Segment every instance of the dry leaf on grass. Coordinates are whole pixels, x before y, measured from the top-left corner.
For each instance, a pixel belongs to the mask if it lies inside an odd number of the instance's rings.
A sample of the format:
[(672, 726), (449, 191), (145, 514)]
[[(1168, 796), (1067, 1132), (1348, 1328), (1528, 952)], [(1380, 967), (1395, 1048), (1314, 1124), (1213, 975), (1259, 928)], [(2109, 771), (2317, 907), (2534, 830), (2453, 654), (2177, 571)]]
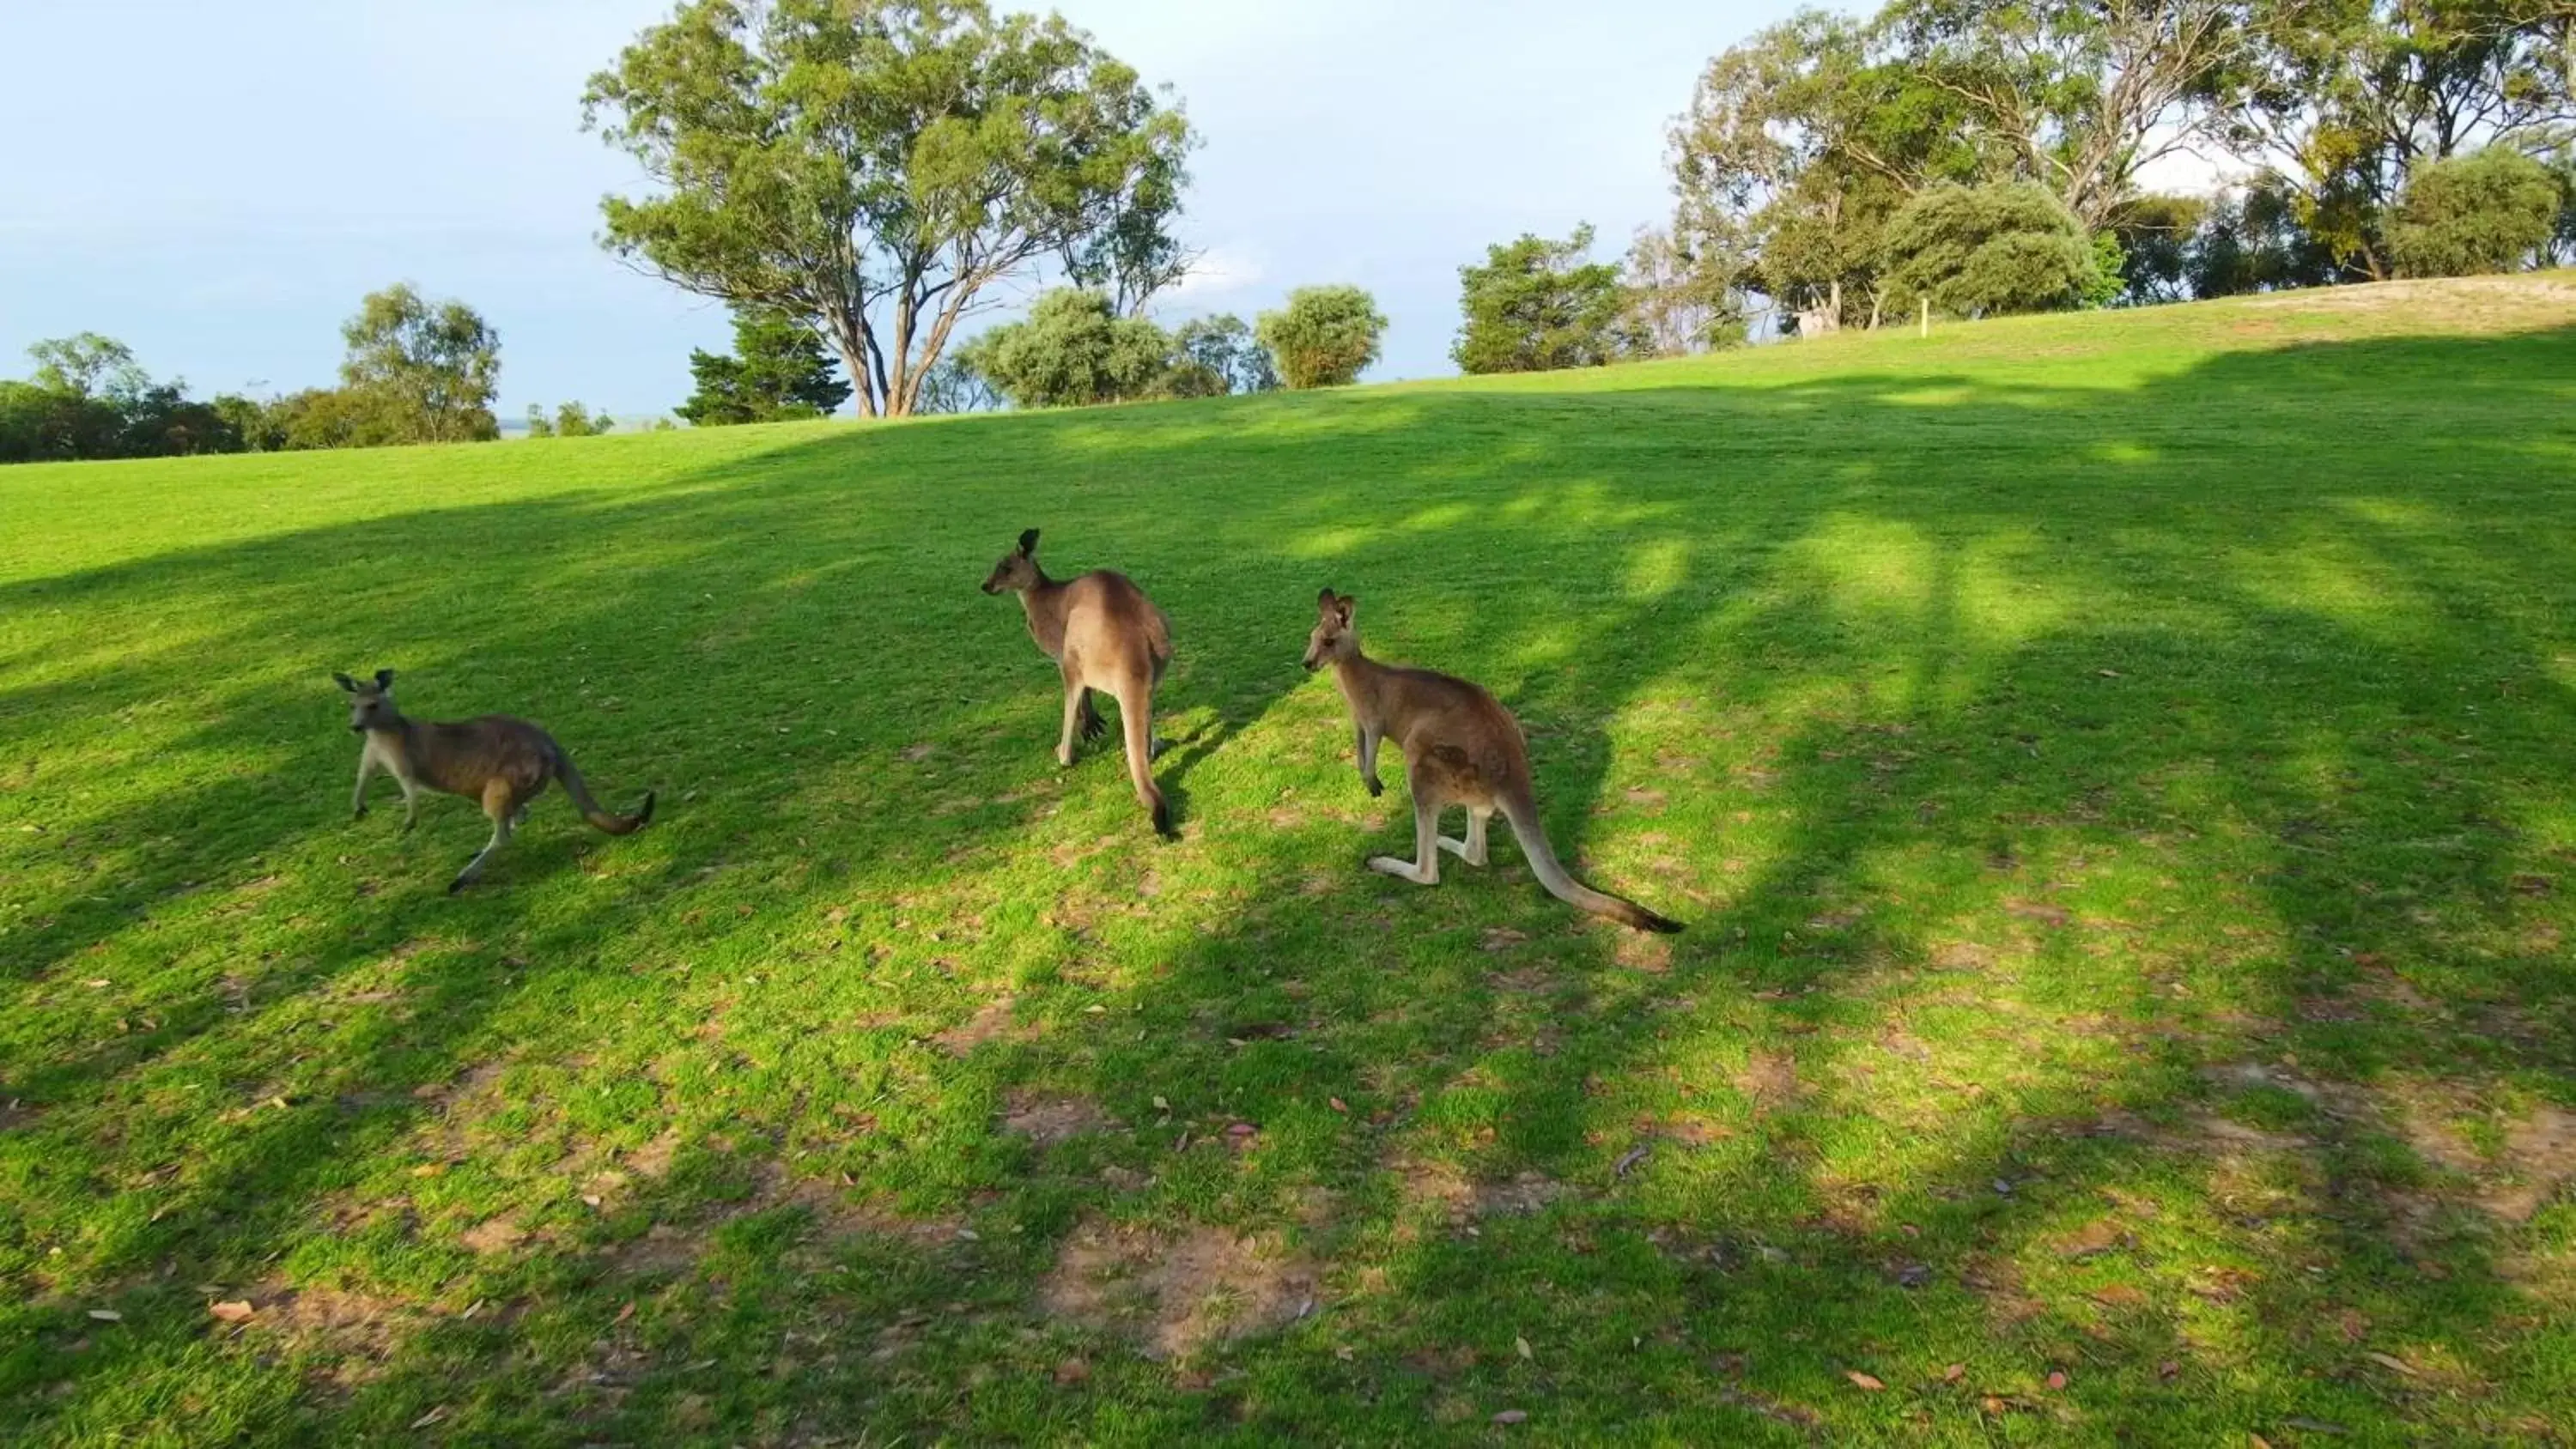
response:
[(1884, 1390), (1885, 1384), (1880, 1379), (1859, 1370), (1848, 1370), (1845, 1376), (1854, 1384), (1865, 1391), (1876, 1392)]
[(212, 1317), (227, 1323), (247, 1322), (254, 1316), (255, 1310), (252, 1304), (246, 1301), (223, 1301), (210, 1305), (209, 1312)]

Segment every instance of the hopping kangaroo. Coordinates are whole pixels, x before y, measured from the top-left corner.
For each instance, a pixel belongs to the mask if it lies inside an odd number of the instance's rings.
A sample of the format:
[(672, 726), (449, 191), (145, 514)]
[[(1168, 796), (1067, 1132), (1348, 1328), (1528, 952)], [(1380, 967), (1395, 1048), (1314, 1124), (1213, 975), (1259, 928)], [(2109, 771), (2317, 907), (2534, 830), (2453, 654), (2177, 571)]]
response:
[[(1310, 672), (1330, 663), (1356, 726), (1359, 773), (1372, 796), (1383, 793), (1375, 762), (1380, 739), (1392, 736), (1402, 750), (1414, 804), (1417, 844), (1414, 862), (1376, 856), (1367, 863), (1375, 870), (1424, 885), (1437, 884), (1440, 849), (1453, 851), (1467, 864), (1481, 866), (1487, 862), (1487, 824), (1497, 809), (1505, 816), (1536, 876), (1553, 895), (1579, 908), (1642, 930), (1671, 933), (1683, 927), (1625, 899), (1592, 889), (1573, 878), (1559, 862), (1542, 831), (1523, 735), (1512, 715), (1481, 686), (1437, 672), (1387, 666), (1364, 657), (1353, 621), (1355, 599), (1324, 589), (1318, 597), (1319, 617), (1303, 660)], [(1454, 803), (1468, 810), (1467, 835), (1458, 841), (1437, 834), (1441, 812)]]
[(352, 801), (353, 819), (366, 815), (365, 791), (379, 767), (394, 776), (403, 791), (406, 832), (415, 826), (419, 791), (424, 787), (477, 800), (493, 824), (493, 836), (448, 885), (452, 894), (478, 878), (492, 853), (508, 841), (550, 779), (559, 779), (587, 822), (611, 835), (629, 835), (651, 820), (655, 795), (648, 791), (635, 815), (619, 816), (605, 811), (591, 795), (579, 771), (555, 740), (535, 724), (498, 714), (454, 723), (420, 722), (402, 716), (392, 697), (393, 670), (383, 668), (366, 684), (340, 673), (332, 676), (351, 697), (351, 729), (365, 736)]
[(1168, 807), (1151, 774), (1150, 761), (1161, 750), (1151, 731), (1152, 699), (1172, 653), (1168, 621), (1135, 584), (1122, 574), (1100, 569), (1062, 583), (1048, 578), (1035, 559), (1039, 530), (1030, 528), (1021, 535), (1016, 549), (998, 561), (981, 587), (989, 595), (1009, 590), (1018, 594), (1037, 647), (1059, 665), (1064, 691), (1063, 725), (1057, 755), (1060, 765), (1073, 764), (1076, 738), (1094, 739), (1106, 729), (1090, 696), (1096, 689), (1118, 701), (1130, 779), (1158, 834), (1173, 834)]

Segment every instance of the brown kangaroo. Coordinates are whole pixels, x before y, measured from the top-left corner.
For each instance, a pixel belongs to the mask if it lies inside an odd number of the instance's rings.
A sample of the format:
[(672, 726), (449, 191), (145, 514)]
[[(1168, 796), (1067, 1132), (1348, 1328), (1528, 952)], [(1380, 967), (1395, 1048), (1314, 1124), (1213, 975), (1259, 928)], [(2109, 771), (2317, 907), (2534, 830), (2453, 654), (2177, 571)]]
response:
[(1039, 529), (1023, 532), (1016, 549), (1000, 558), (981, 587), (989, 596), (1007, 590), (1018, 593), (1031, 633), (1042, 652), (1059, 664), (1064, 690), (1064, 719), (1056, 758), (1063, 767), (1073, 764), (1077, 729), (1083, 739), (1095, 738), (1106, 729), (1090, 697), (1094, 690), (1113, 696), (1120, 709), (1128, 768), (1136, 794), (1150, 814), (1155, 831), (1169, 838), (1173, 833), (1168, 807), (1152, 776), (1149, 762), (1163, 747), (1151, 734), (1152, 698), (1172, 654), (1168, 620), (1127, 576), (1101, 569), (1061, 583), (1048, 578), (1035, 559)]
[(648, 791), (635, 815), (620, 816), (606, 812), (590, 794), (580, 773), (559, 745), (540, 726), (497, 714), (455, 723), (420, 722), (403, 717), (392, 698), (393, 670), (381, 668), (367, 684), (335, 672), (334, 678), (351, 696), (351, 729), (365, 736), (352, 803), (353, 819), (366, 816), (365, 791), (379, 767), (394, 776), (403, 791), (406, 832), (416, 825), (418, 793), (424, 787), (477, 800), (493, 824), (493, 836), (448, 885), (452, 894), (478, 878), (488, 858), (525, 822), (529, 804), (543, 792), (549, 779), (559, 779), (587, 822), (611, 835), (629, 835), (650, 821), (656, 796)]
[[(1437, 884), (1440, 849), (1450, 850), (1471, 866), (1487, 863), (1487, 821), (1500, 809), (1539, 880), (1555, 896), (1577, 907), (1642, 930), (1677, 933), (1683, 926), (1622, 898), (1592, 889), (1570, 876), (1546, 840), (1536, 806), (1524, 738), (1513, 716), (1484, 689), (1467, 681), (1432, 671), (1386, 666), (1364, 657), (1353, 621), (1355, 600), (1327, 588), (1318, 597), (1319, 617), (1302, 662), (1310, 673), (1329, 662), (1356, 725), (1359, 774), (1372, 796), (1383, 793), (1375, 762), (1380, 739), (1392, 735), (1403, 751), (1415, 812), (1417, 850), (1414, 862), (1376, 856), (1367, 863), (1377, 871), (1425, 885)], [(1464, 841), (1439, 836), (1440, 813), (1453, 803), (1468, 809)]]

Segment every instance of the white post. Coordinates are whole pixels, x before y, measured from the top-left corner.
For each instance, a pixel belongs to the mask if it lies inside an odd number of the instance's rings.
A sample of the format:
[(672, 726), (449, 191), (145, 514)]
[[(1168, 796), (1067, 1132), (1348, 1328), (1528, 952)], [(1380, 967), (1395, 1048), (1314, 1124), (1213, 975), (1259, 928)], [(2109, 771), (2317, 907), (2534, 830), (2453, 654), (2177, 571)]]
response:
[(1921, 313), (1920, 334), (1922, 338), (1928, 339), (1929, 331), (1929, 306), (1928, 295), (1921, 299)]

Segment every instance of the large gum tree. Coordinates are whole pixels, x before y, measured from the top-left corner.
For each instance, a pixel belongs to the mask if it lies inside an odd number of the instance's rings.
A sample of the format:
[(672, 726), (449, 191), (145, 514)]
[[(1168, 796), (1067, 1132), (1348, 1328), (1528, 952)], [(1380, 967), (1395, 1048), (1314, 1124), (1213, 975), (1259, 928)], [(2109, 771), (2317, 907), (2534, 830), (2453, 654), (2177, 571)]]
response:
[(584, 122), (639, 161), (659, 194), (604, 199), (604, 245), (622, 258), (689, 291), (808, 320), (844, 359), (862, 416), (908, 415), (956, 328), (996, 282), (1056, 263), (1129, 292), (1171, 281), (1170, 235), (1193, 137), (1183, 114), (1059, 16), (995, 15), (982, 0), (688, 0), (665, 22), (648, 28), (587, 86)]

